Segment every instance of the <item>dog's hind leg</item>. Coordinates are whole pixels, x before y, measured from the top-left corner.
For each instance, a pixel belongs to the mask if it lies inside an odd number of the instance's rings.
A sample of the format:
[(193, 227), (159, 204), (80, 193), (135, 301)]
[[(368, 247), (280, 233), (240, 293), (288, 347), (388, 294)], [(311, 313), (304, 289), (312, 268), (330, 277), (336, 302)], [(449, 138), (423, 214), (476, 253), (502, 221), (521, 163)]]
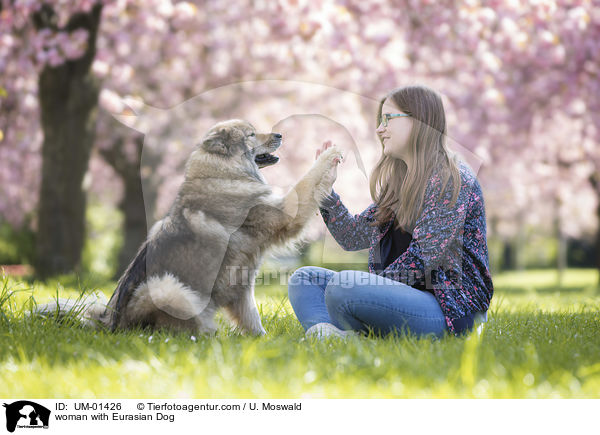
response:
[(135, 326), (139, 324), (148, 325), (159, 328), (164, 327), (177, 330), (188, 330), (194, 332), (211, 333), (216, 330), (213, 320), (215, 310), (214, 303), (210, 300), (210, 296), (206, 296), (199, 292), (193, 290), (169, 272), (161, 276), (152, 276), (135, 290), (129, 301), (128, 305), (124, 307), (121, 319), (121, 327)]
[(266, 332), (262, 325), (260, 315), (258, 311), (254, 296), (254, 290), (252, 285), (239, 296), (241, 297), (225, 307), (226, 310), (241, 329), (253, 335), (265, 335)]
[(214, 335), (217, 331), (217, 327), (213, 317), (217, 309), (212, 302), (198, 315), (189, 319), (181, 319), (173, 316), (161, 310), (157, 309), (147, 318), (151, 319), (149, 324), (156, 328), (166, 328), (173, 331), (180, 332), (185, 332), (193, 334), (210, 335)]
[(212, 335), (217, 332), (217, 326), (214, 320), (214, 317), (217, 310), (216, 304), (211, 300), (201, 313), (194, 318), (195, 326), (195, 330), (200, 334), (205, 334)]

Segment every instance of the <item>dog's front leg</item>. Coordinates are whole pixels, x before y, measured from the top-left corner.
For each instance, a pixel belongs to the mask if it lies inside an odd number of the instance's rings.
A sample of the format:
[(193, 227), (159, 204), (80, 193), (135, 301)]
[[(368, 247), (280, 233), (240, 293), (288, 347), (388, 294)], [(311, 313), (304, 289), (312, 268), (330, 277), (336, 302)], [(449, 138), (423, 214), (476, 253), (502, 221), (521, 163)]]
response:
[(330, 175), (332, 169), (342, 158), (342, 153), (333, 146), (321, 154), (319, 158), (305, 175), (283, 198), (283, 210), (286, 216), (288, 216), (287, 228), (290, 233), (297, 233), (307, 221), (311, 215), (318, 207), (323, 199), (331, 193), (333, 179)]

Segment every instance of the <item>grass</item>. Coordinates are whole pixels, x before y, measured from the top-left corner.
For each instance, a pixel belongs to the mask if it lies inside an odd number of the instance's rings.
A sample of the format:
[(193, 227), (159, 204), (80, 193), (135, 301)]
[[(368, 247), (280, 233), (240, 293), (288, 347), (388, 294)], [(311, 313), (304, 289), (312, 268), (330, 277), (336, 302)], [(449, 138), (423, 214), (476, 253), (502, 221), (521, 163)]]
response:
[(501, 274), (494, 277), (496, 291), (483, 333), (437, 340), (407, 336), (380, 338), (352, 338), (346, 341), (306, 339), (287, 299), (285, 285), (257, 286), (257, 300), (268, 336), (259, 338), (238, 336), (221, 316), (217, 317), (221, 328), (215, 338), (139, 330), (115, 333), (86, 329), (73, 320), (61, 323), (52, 320), (24, 315), (36, 302), (45, 302), (57, 296), (77, 298), (81, 292), (98, 289), (110, 296), (115, 283), (100, 283), (68, 276), (47, 283), (19, 281), (4, 276), (0, 282), (0, 396), (36, 398), (174, 398), (178, 397), (209, 398), (290, 398), (303, 397), (322, 398), (600, 398), (600, 308), (597, 272), (592, 270), (569, 270), (564, 277), (564, 288), (556, 289), (556, 271), (544, 270)]

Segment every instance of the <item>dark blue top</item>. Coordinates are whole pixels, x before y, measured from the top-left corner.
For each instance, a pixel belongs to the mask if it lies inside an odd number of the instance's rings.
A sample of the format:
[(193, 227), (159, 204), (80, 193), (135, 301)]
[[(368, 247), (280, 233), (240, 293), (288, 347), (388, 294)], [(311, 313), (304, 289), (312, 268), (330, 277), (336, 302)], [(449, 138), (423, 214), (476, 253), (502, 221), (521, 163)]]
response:
[[(379, 263), (375, 262), (375, 269), (383, 271), (397, 258), (408, 249), (409, 244), (412, 239), (412, 235), (401, 228), (392, 230), (391, 228), (380, 241), (381, 262)], [(376, 266), (382, 266), (383, 266), (379, 268)]]
[[(381, 239), (379, 244), (381, 259), (379, 262), (375, 259), (374, 264), (374, 269), (379, 273), (383, 271), (404, 253), (408, 248), (412, 239), (412, 235), (401, 228), (394, 229), (390, 228)], [(427, 289), (424, 281), (420, 280), (413, 283), (411, 283), (411, 287), (424, 291), (427, 291), (433, 294), (433, 289)]]

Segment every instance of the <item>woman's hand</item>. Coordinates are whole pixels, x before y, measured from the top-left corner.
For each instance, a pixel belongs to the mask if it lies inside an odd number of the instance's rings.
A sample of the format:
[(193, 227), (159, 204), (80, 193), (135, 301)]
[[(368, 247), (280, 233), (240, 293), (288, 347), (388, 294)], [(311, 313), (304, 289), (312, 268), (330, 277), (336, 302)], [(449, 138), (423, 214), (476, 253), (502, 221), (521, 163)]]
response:
[(317, 160), (320, 154), (329, 148), (333, 146), (334, 146), (330, 140), (324, 142), (320, 149), (317, 149), (316, 151), (315, 160)]
[[(321, 153), (322, 153), (329, 148), (333, 146), (336, 146), (329, 140), (325, 142), (324, 142), (320, 149), (316, 150), (315, 160), (318, 160), (319, 157)], [(332, 168), (336, 168), (338, 163), (342, 162), (341, 161), (341, 160), (337, 158), (333, 160)]]
[[(329, 186), (330, 191), (337, 177), (337, 167), (341, 160), (340, 158), (336, 157), (331, 162), (331, 168), (329, 172), (327, 172), (321, 181), (321, 184), (326, 185), (324, 186)], [(316, 152), (315, 159), (318, 160), (320, 155), (328, 149), (334, 146), (331, 141), (327, 140), (329, 141), (324, 142), (320, 149), (317, 149)]]

